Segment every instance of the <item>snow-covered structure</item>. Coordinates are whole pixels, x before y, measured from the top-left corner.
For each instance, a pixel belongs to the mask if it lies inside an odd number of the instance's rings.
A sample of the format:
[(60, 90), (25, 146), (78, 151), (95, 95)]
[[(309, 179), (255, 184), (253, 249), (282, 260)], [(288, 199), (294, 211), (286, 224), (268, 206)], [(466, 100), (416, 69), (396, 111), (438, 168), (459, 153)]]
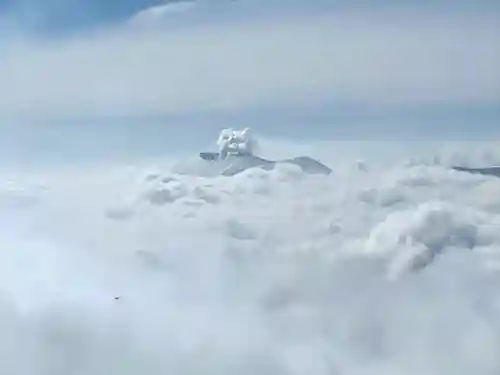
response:
[(219, 158), (222, 160), (226, 159), (228, 155), (254, 155), (257, 147), (257, 142), (253, 135), (253, 131), (249, 128), (245, 128), (242, 130), (235, 130), (230, 128), (228, 129), (224, 129), (220, 132), (217, 144), (219, 148)]

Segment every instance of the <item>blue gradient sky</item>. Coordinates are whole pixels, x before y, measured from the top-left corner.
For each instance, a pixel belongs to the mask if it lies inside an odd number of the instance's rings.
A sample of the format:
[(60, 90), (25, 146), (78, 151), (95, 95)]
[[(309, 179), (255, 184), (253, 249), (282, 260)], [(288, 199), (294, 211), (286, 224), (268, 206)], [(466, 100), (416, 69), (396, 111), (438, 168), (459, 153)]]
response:
[[(500, 6), (498, 1), (389, 2), (304, 0), (208, 0), (182, 4), (156, 11), (150, 8), (165, 3), (152, 0), (34, 0), (12, 1), (0, 0), (0, 147), (23, 154), (24, 150), (81, 150), (115, 148), (124, 153), (169, 147), (190, 143), (196, 148), (208, 143), (221, 126), (252, 126), (260, 133), (293, 137), (340, 138), (486, 138), (500, 135)], [(17, 143), (9, 142), (14, 133)]]
[(155, 0), (127, 0), (113, 1), (91, 0), (0, 0), (0, 11), (10, 16), (20, 25), (24, 28), (33, 32), (42, 33), (54, 36), (59, 36), (79, 30), (91, 28), (113, 22), (118, 22), (127, 18), (139, 10), (161, 3), (161, 1)]
[[(79, 30), (83, 30), (112, 23), (117, 23), (125, 20), (135, 13), (153, 6), (165, 4), (165, 0), (122, 0), (118, 1), (92, 0), (0, 0), (0, 13), (15, 19), (17, 23), (27, 30), (59, 36)], [(198, 2), (207, 4), (219, 13), (238, 13), (242, 8), (247, 12), (255, 12), (259, 13), (274, 12), (327, 10), (331, 11), (348, 8), (367, 10), (385, 8), (397, 8), (410, 6), (421, 9), (425, 8), (450, 12), (462, 12), (484, 14), (491, 14), (491, 12), (500, 12), (500, 2), (493, 0), (485, 0), (471, 1), (461, 0), (427, 1), (405, 0), (396, 2), (390, 1), (384, 1), (376, 2), (365, 0), (350, 1), (346, 0), (199, 0)], [(172, 4), (184, 0), (171, 0)]]

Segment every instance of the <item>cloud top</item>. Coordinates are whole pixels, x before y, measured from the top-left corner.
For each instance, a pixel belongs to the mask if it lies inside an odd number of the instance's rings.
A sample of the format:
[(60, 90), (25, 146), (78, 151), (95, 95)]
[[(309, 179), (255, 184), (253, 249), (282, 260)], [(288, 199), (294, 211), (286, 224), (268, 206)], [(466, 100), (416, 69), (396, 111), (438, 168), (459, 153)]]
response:
[[(41, 115), (154, 115), (233, 110), (283, 105), (300, 106), (313, 105), (322, 100), (342, 104), (356, 104), (375, 107), (402, 106), (436, 102), (459, 103), (495, 103), (500, 101), (500, 47), (497, 42), (500, 36), (500, 29), (495, 19), (469, 16), (447, 16), (421, 13), (344, 11), (339, 13), (276, 16), (266, 19), (251, 16), (246, 20), (178, 24), (172, 25), (160, 22), (148, 28), (133, 22), (106, 30), (61, 41), (36, 41), (29, 39), (7, 39), (0, 60), (0, 116)], [(146, 17), (166, 18), (166, 7), (155, 13), (151, 10), (135, 15), (134, 20)], [(170, 6), (184, 9), (195, 5), (187, 2)]]

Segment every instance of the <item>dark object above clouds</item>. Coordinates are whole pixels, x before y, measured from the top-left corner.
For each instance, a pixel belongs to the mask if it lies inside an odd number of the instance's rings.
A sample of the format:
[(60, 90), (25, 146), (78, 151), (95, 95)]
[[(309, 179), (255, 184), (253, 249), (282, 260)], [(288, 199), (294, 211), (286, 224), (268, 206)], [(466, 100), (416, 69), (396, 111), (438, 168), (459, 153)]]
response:
[(221, 175), (232, 176), (254, 167), (270, 170), (274, 168), (278, 164), (290, 164), (298, 166), (306, 173), (313, 174), (318, 174), (329, 175), (332, 171), (330, 168), (318, 161), (307, 156), (303, 156), (275, 161), (266, 159), (251, 155), (229, 155), (224, 161), (219, 161), (219, 153), (215, 152), (201, 152), (199, 155), (201, 159), (213, 163), (221, 163)]
[(500, 166), (487, 167), (481, 168), (473, 168), (467, 167), (453, 166), (452, 169), (458, 171), (476, 174), (493, 176), (498, 177), (500, 177)]

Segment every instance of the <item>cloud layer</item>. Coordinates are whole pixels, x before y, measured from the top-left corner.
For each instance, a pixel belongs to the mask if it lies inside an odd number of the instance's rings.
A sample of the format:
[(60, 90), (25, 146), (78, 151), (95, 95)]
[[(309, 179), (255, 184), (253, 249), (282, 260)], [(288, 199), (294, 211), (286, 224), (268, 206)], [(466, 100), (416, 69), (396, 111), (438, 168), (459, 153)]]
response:
[[(17, 168), (10, 174), (1, 169), (0, 188), (0, 319), (1, 373), (21, 375), (111, 374), (324, 375), (335, 373), (387, 375), (492, 374), (500, 373), (500, 298), (497, 287), (500, 281), (500, 179), (470, 175), (410, 161), (412, 147), (421, 147), (429, 158), (436, 144), (367, 143), (346, 145), (347, 155), (339, 144), (329, 147), (334, 175), (309, 177), (296, 168), (283, 166), (273, 171), (251, 170), (232, 178), (207, 178), (169, 174), (169, 164), (159, 160), (131, 166), (95, 164), (87, 167), (51, 168), (27, 173)], [(456, 149), (459, 159), (476, 159), (469, 145)], [(493, 160), (500, 161), (499, 146), (481, 143), (478, 150), (491, 150)], [(298, 146), (282, 143), (283, 151), (295, 155)], [(355, 156), (369, 161), (365, 164), (355, 163)], [(385, 160), (376, 160), (388, 153), (395, 153)], [(450, 160), (445, 152), (436, 156)]]
[[(500, 99), (500, 47), (497, 42), (500, 35), (500, 28), (494, 18), (459, 16), (445, 16), (420, 12), (345, 12), (339, 13), (311, 14), (300, 16), (275, 16), (265, 19), (252, 17), (236, 22), (218, 21), (216, 16), (210, 21), (169, 24), (168, 19), (176, 15), (159, 11), (162, 21), (150, 27), (140, 27), (134, 23), (62, 41), (35, 41), (28, 38), (7, 40), (0, 58), (0, 116), (156, 115), (245, 109), (283, 105), (306, 106), (320, 101), (376, 107), (411, 105), (434, 102), (461, 103), (497, 103)], [(143, 11), (142, 18), (153, 15)]]

